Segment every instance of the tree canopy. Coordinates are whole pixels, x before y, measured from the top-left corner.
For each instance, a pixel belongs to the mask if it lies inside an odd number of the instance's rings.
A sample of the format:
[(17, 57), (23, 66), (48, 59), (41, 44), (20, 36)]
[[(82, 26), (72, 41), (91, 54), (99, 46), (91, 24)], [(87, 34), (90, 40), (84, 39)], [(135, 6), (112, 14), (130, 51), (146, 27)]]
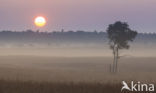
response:
[(129, 41), (133, 41), (135, 38), (137, 34), (137, 32), (130, 29), (128, 24), (126, 22), (122, 22), (118, 21), (113, 24), (110, 24), (107, 30), (109, 41), (110, 39), (109, 44), (110, 42), (110, 46), (112, 49), (114, 45), (117, 45), (119, 49), (128, 49), (129, 47), (128, 41), (129, 43)]

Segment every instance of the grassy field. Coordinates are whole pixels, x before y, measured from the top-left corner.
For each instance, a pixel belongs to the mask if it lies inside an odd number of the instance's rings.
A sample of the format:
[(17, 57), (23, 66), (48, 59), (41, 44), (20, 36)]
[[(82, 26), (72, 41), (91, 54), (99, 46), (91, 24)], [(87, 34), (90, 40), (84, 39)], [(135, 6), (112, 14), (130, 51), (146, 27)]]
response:
[[(149, 82), (156, 83), (156, 57), (152, 56), (124, 56), (119, 59), (119, 72), (116, 74), (110, 73), (110, 66), (113, 60), (111, 56), (111, 51), (110, 54), (102, 56), (97, 56), (103, 54), (84, 56), (85, 54), (81, 56), (78, 56), (83, 53), (78, 50), (67, 52), (62, 52), (68, 54), (68, 56), (62, 56), (67, 54), (61, 54), (61, 52), (55, 56), (48, 54), (53, 51), (48, 52), (48, 49), (45, 56), (43, 56), (42, 52), (38, 52), (37, 50), (25, 51), (27, 53), (21, 54), (23, 50), (17, 52), (13, 49), (11, 53), (10, 50), (5, 50), (7, 51), (1, 50), (4, 52), (10, 52), (8, 53), (1, 53), (0, 58), (0, 93), (120, 93), (121, 83), (123, 80), (127, 82), (136, 81), (140, 81), (144, 83)], [(73, 56), (69, 56), (71, 52), (76, 55)], [(136, 93), (134, 92), (123, 92), (126, 93)], [(95, 52), (93, 50), (89, 52)], [(44, 51), (43, 49), (39, 51)], [(33, 52), (31, 56), (31, 52)], [(103, 53), (104, 51), (100, 52)], [(75, 54), (78, 53), (78, 55)]]
[(118, 91), (120, 91), (120, 86), (118, 85), (113, 85), (113, 86), (108, 84), (92, 83), (76, 83), (78, 84), (70, 83), (51, 83), (45, 82), (40, 83), (28, 81), (27, 82), (15, 81), (10, 81), (0, 80), (0, 93), (107, 93), (105, 92), (110, 93), (114, 93)]
[(156, 81), (156, 70), (155, 65), (156, 67), (156, 61), (155, 63), (156, 58), (148, 57), (147, 58), (143, 57), (139, 57), (121, 58), (119, 61), (119, 73), (115, 75), (109, 72), (110, 67), (109, 69), (111, 62), (112, 64), (112, 58), (110, 57), (53, 57), (33, 56), (1, 56), (0, 59), (0, 78), (2, 79), (17, 80), (23, 80), (42, 81), (46, 81), (73, 82), (102, 82), (120, 82), (123, 80), (128, 80), (149, 81)]
[[(62, 83), (56, 82), (54, 83), (50, 82), (52, 83), (46, 82), (40, 82), (24, 81), (12, 81), (0, 80), (0, 93), (121, 93), (121, 86), (122, 88), (121, 84), (104, 83), (74, 83), (70, 82)], [(123, 90), (122, 93), (148, 93), (150, 92), (132, 92), (125, 90)], [(152, 92), (151, 93), (155, 93), (156, 91)]]

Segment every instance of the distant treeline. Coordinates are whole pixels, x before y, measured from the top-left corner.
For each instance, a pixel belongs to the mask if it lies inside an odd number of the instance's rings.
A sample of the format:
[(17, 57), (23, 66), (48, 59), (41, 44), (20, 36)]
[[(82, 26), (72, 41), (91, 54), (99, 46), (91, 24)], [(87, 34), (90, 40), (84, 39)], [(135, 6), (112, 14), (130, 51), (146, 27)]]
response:
[[(100, 32), (96, 31), (92, 32), (82, 31), (63, 31), (65, 30), (60, 31), (48, 32), (43, 32), (28, 30), (24, 31), (0, 31), (0, 44), (2, 45), (7, 43), (8, 44), (20, 43), (27, 44), (27, 43), (32, 44), (37, 44), (39, 43), (51, 45), (52, 44), (63, 44), (78, 43), (82, 43), (87, 44), (91, 43), (100, 44), (106, 43), (108, 41), (107, 37), (107, 33), (105, 32)], [(149, 42), (156, 43), (156, 33), (140, 33), (137, 35), (137, 39), (136, 37), (135, 42), (142, 42), (144, 43)]]
[(41, 42), (50, 42), (48, 43), (53, 42), (86, 42), (86, 43), (91, 41), (92, 42), (101, 42), (107, 39), (106, 36), (107, 34), (104, 32), (91, 32), (79, 31), (73, 32), (75, 31), (69, 31), (65, 32), (62, 30), (63, 31), (47, 32), (43, 32), (28, 30), (26, 31), (20, 31), (16, 32), (10, 31), (1, 31), (0, 34), (0, 42), (4, 41), (5, 42), (15, 41), (22, 42), (20, 41), (25, 42), (36, 42), (34, 43)]

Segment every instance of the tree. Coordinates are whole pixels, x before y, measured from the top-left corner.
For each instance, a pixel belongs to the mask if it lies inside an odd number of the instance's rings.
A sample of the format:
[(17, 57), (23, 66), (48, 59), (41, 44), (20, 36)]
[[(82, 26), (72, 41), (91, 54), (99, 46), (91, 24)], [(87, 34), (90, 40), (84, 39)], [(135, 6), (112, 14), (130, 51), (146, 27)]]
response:
[(129, 46), (128, 42), (132, 42), (135, 38), (137, 35), (137, 31), (134, 31), (130, 29), (128, 24), (126, 22), (122, 22), (118, 21), (113, 24), (110, 24), (108, 28), (107, 27), (107, 32), (109, 41), (110, 49), (114, 50), (113, 51), (114, 60), (113, 63), (113, 68), (112, 66), (111, 70), (116, 73), (118, 71), (118, 67), (119, 51), (121, 49), (129, 49), (130, 45)]

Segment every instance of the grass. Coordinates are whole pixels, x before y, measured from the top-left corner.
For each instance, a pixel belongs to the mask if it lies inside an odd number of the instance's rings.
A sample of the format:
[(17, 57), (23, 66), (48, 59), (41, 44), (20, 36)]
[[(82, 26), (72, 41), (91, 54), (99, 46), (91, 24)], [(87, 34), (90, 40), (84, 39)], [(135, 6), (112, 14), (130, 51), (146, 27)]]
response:
[(120, 86), (116, 85), (113, 86), (108, 84), (94, 83), (71, 83), (73, 82), (69, 83), (56, 83), (40, 82), (24, 81), (12, 81), (0, 80), (0, 93), (116, 93), (116, 91), (120, 91)]
[[(63, 83), (41, 82), (24, 81), (14, 81), (4, 80), (0, 80), (0, 93), (121, 93), (120, 88), (121, 90), (121, 84), (115, 84), (93, 83)], [(138, 92), (128, 92), (124, 91), (123, 93), (140, 93)], [(139, 92), (142, 93), (148, 93), (146, 92)]]

